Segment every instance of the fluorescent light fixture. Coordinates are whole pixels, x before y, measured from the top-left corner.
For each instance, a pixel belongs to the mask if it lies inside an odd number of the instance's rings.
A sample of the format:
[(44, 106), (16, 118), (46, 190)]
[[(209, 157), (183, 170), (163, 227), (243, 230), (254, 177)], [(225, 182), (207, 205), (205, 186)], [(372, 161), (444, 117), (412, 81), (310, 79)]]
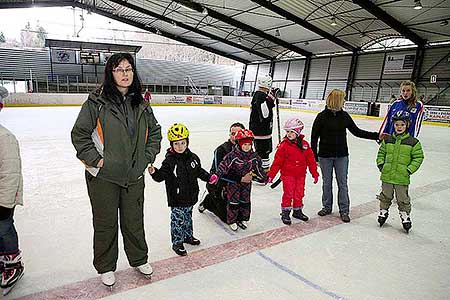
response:
[(204, 7), (202, 13), (204, 15), (208, 15), (208, 11), (206, 7)]
[(278, 37), (280, 36), (280, 32), (279, 29), (276, 29), (275, 32), (275, 36)]
[(331, 17), (331, 21), (330, 25), (332, 26), (336, 26), (337, 25), (335, 17), (333, 17), (335, 16)]
[(414, 3), (414, 8), (415, 10), (419, 10), (423, 8), (422, 4), (421, 4), (420, 0), (415, 0)]

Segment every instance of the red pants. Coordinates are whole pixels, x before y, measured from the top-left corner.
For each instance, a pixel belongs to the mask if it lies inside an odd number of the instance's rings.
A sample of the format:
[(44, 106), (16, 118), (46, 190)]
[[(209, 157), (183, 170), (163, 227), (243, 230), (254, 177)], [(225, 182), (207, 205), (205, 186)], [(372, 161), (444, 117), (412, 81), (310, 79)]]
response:
[(304, 206), (302, 200), (304, 196), (305, 186), (305, 177), (281, 176), (281, 178), (283, 185), (283, 193), (281, 207), (284, 208), (289, 208), (291, 207), (296, 208), (300, 208)]

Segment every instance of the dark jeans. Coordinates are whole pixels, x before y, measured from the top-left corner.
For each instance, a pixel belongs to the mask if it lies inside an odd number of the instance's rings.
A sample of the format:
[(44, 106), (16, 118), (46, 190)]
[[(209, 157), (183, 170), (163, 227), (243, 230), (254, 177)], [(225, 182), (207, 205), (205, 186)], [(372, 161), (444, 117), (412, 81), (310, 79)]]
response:
[(339, 210), (341, 214), (345, 213), (349, 213), (349, 200), (347, 180), (349, 159), (347, 155), (344, 157), (330, 157), (332, 158), (319, 157), (320, 167), (321, 168), (323, 184), (322, 187), (323, 192), (322, 197), (322, 204), (325, 209), (332, 211), (333, 205), (333, 193), (332, 189), (333, 183), (333, 168), (336, 174), (336, 178), (338, 185), (338, 202)]
[(5, 214), (1, 214), (7, 218), (0, 220), (0, 253), (10, 254), (17, 253), (18, 249), (18, 238), (14, 223), (13, 214), (14, 216), (14, 209), (10, 209), (3, 207), (1, 208)]

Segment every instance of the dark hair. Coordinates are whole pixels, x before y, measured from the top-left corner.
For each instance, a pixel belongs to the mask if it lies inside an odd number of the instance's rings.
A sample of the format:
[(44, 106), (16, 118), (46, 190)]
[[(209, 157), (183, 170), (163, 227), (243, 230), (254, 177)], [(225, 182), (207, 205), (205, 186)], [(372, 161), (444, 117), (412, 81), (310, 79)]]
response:
[(230, 131), (231, 129), (231, 128), (236, 127), (240, 127), (241, 129), (245, 129), (245, 126), (241, 123), (238, 122), (234, 123), (230, 126)]
[(132, 67), (133, 71), (133, 79), (132, 83), (129, 87), (128, 94), (133, 94), (131, 102), (132, 106), (137, 106), (143, 102), (142, 91), (142, 86), (141, 81), (137, 72), (135, 63), (132, 55), (128, 53), (116, 53), (108, 58), (105, 68), (104, 77), (104, 81), (102, 85), (102, 94), (105, 98), (110, 99), (122, 99), (122, 96), (120, 92), (117, 88), (116, 83), (113, 76), (113, 70), (119, 65), (121, 61), (126, 60), (129, 62)]

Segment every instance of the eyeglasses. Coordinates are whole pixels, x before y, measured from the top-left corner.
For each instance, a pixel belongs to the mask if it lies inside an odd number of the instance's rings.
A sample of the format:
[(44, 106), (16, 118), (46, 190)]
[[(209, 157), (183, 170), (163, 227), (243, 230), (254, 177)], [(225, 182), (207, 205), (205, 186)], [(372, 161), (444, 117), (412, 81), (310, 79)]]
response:
[(114, 71), (112, 72), (125, 74), (132, 73), (133, 73), (134, 70), (131, 67), (124, 69), (120, 67), (118, 67), (112, 70)]

